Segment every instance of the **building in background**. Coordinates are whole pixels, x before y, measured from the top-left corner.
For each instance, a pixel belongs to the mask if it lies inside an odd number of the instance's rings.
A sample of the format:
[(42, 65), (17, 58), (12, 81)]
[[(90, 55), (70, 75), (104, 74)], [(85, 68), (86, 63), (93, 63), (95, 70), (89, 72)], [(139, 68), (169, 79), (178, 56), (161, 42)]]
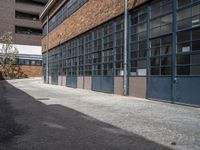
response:
[[(176, 103), (180, 103), (192, 105), (200, 105), (200, 95), (199, 91), (200, 87), (200, 0), (128, 0), (128, 7), (129, 11), (128, 16), (128, 61), (128, 83), (127, 87), (129, 95), (132, 96), (166, 101)], [(104, 0), (51, 0), (46, 6), (40, 16), (43, 26), (42, 51), (43, 49), (43, 71), (46, 82), (76, 88), (90, 89), (96, 91), (119, 94), (123, 94), (123, 78), (124, 18), (123, 14), (124, 10), (124, 0), (118, 0), (112, 1)]]
[(41, 46), (42, 28), (41, 23), (39, 20), (39, 15), (47, 2), (47, 0), (1, 0), (0, 3), (0, 36), (7, 32), (12, 32), (13, 34), (14, 41), (14, 45), (20, 53), (17, 56), (17, 65), (20, 65), (22, 73), (28, 77), (42, 76), (41, 75), (42, 58), (41, 53)]

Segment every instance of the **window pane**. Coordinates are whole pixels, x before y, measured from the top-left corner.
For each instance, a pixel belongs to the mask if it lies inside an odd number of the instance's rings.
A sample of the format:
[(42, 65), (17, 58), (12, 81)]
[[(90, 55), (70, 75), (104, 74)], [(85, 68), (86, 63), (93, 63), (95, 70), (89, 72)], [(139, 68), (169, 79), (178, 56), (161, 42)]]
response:
[(138, 67), (146, 67), (146, 60), (139, 60), (138, 63)]
[(151, 22), (151, 28), (154, 28), (160, 26), (160, 19), (159, 18), (154, 20)]
[(191, 16), (190, 9), (191, 8), (187, 8), (187, 9), (182, 10), (177, 13), (177, 19), (179, 20), (183, 20), (181, 19), (187, 18)]
[(161, 70), (161, 75), (170, 75), (171, 73), (171, 67), (162, 67)]
[(159, 66), (160, 64), (160, 59), (158, 58), (151, 58), (151, 66)]
[(184, 55), (182, 56), (177, 56), (177, 64), (190, 64), (190, 55)]
[(190, 56), (191, 62), (191, 64), (200, 64), (200, 54), (196, 54), (198, 55), (192, 55)]
[(160, 54), (163, 55), (170, 54), (171, 52), (171, 48), (168, 44), (167, 46), (162, 46), (160, 50)]
[(158, 48), (152, 48), (151, 50), (151, 54), (152, 56), (156, 56), (160, 55), (160, 47), (156, 47)]
[(200, 28), (192, 31), (192, 40), (196, 40), (200, 39)]
[(192, 16), (198, 15), (200, 12), (200, 5), (196, 5), (192, 7)]
[(168, 15), (161, 18), (161, 25), (171, 24), (172, 22), (172, 15)]
[(159, 1), (154, 2), (156, 1), (154, 1), (152, 4), (151, 11), (151, 18), (154, 18), (160, 15), (160, 5)]
[(178, 7), (182, 7), (191, 3), (191, 0), (178, 0)]
[(163, 45), (167, 45), (171, 44), (171, 36), (164, 36), (166, 37), (162, 37), (161, 40), (161, 44)]
[(151, 68), (151, 75), (160, 75), (160, 73), (159, 68)]
[(191, 66), (190, 69), (190, 75), (200, 75), (200, 65), (196, 66)]
[(190, 75), (190, 66), (178, 66), (177, 69), (177, 75)]
[(179, 30), (191, 27), (191, 19), (185, 19), (183, 20), (178, 22), (178, 28)]
[(190, 47), (190, 43), (188, 42), (186, 43), (182, 43), (177, 45), (177, 52), (189, 52), (191, 48)]
[(142, 50), (147, 48), (147, 41), (143, 41), (139, 42), (139, 50)]
[[(29, 60), (25, 60), (25, 65), (30, 65)], [(32, 62), (31, 63), (32, 65)]]
[(146, 57), (146, 50), (140, 50), (139, 53), (139, 57)]
[(190, 32), (188, 31), (183, 31), (185, 32), (181, 32), (177, 33), (177, 42), (183, 42), (191, 40), (190, 39)]
[(171, 66), (171, 57), (162, 57), (161, 60), (161, 65), (164, 66)]
[(200, 26), (200, 16), (195, 16), (197, 17), (193, 17), (192, 20), (192, 27), (196, 27)]
[(160, 46), (160, 39), (155, 39), (151, 40), (151, 47), (155, 47)]
[(151, 32), (151, 36), (154, 37), (160, 35), (161, 32), (160, 29), (161, 31), (160, 27), (156, 27), (158, 28), (153, 28)]
[(198, 41), (193, 41), (192, 44), (192, 51), (199, 51), (200, 49), (200, 40)]

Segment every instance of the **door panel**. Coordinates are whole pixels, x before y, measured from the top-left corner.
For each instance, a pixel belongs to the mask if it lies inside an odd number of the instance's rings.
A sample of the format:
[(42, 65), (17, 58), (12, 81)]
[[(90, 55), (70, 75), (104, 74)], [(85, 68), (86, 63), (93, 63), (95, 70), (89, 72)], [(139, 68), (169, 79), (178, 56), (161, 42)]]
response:
[(114, 77), (102, 77), (102, 90), (103, 92), (112, 93), (114, 92)]
[(148, 94), (149, 92), (148, 98), (156, 99), (161, 100), (171, 101), (171, 90), (172, 92), (171, 83), (171, 77), (150, 77), (149, 88)]
[(70, 76), (68, 77), (67, 78), (66, 83), (67, 87), (77, 88), (77, 77), (75, 76)]
[(181, 103), (196, 105), (200, 105), (200, 77), (179, 77), (177, 78), (176, 91), (176, 102)]
[(97, 76), (93, 76), (92, 79), (92, 90), (101, 92), (112, 93), (114, 92), (114, 77), (105, 77)]
[(101, 84), (101, 77), (99, 76), (93, 76), (92, 79), (92, 90), (97, 91), (101, 91), (101, 87), (102, 89)]
[(51, 84), (56, 85), (58, 85), (58, 74), (52, 74), (51, 79)]

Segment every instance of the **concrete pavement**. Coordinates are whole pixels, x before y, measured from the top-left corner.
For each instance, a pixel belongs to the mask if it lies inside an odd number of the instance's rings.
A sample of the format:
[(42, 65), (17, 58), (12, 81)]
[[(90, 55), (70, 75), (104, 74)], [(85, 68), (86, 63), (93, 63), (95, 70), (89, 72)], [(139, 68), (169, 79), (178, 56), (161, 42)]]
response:
[(25, 134), (17, 136), (16, 137), (10, 149), (29, 150), (115, 150), (138, 150), (142, 149), (151, 150), (173, 149), (188, 150), (200, 150), (200, 109), (196, 108), (152, 101), (130, 97), (126, 97), (109, 94), (100, 93), (91, 91), (43, 84), (40, 79), (26, 79), (24, 80), (12, 80), (3, 83), (6, 88), (6, 97), (13, 107), (17, 112), (16, 121), (28, 127), (28, 128)]

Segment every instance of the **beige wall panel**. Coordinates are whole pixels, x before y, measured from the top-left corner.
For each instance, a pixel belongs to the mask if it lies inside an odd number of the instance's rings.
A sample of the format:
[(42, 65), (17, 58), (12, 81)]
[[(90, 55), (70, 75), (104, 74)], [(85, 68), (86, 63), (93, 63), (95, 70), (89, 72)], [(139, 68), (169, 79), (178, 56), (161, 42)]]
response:
[(114, 80), (114, 94), (121, 95), (123, 95), (123, 77), (115, 77)]
[(129, 91), (129, 95), (132, 96), (141, 98), (145, 98), (146, 96), (146, 86), (147, 88), (146, 83), (146, 77), (130, 77), (129, 88), (130, 86)]
[(62, 83), (62, 76), (59, 76), (58, 79), (58, 85), (61, 85)]
[(49, 84), (53, 84), (51, 82), (51, 76), (49, 76)]
[(83, 77), (77, 77), (77, 88), (83, 89), (84, 88), (83, 85), (84, 87)]
[(66, 76), (62, 76), (62, 80), (61, 84), (62, 86), (66, 86)]
[(85, 89), (91, 90), (92, 80), (91, 82), (92, 78), (90, 77), (84, 77), (84, 89)]

